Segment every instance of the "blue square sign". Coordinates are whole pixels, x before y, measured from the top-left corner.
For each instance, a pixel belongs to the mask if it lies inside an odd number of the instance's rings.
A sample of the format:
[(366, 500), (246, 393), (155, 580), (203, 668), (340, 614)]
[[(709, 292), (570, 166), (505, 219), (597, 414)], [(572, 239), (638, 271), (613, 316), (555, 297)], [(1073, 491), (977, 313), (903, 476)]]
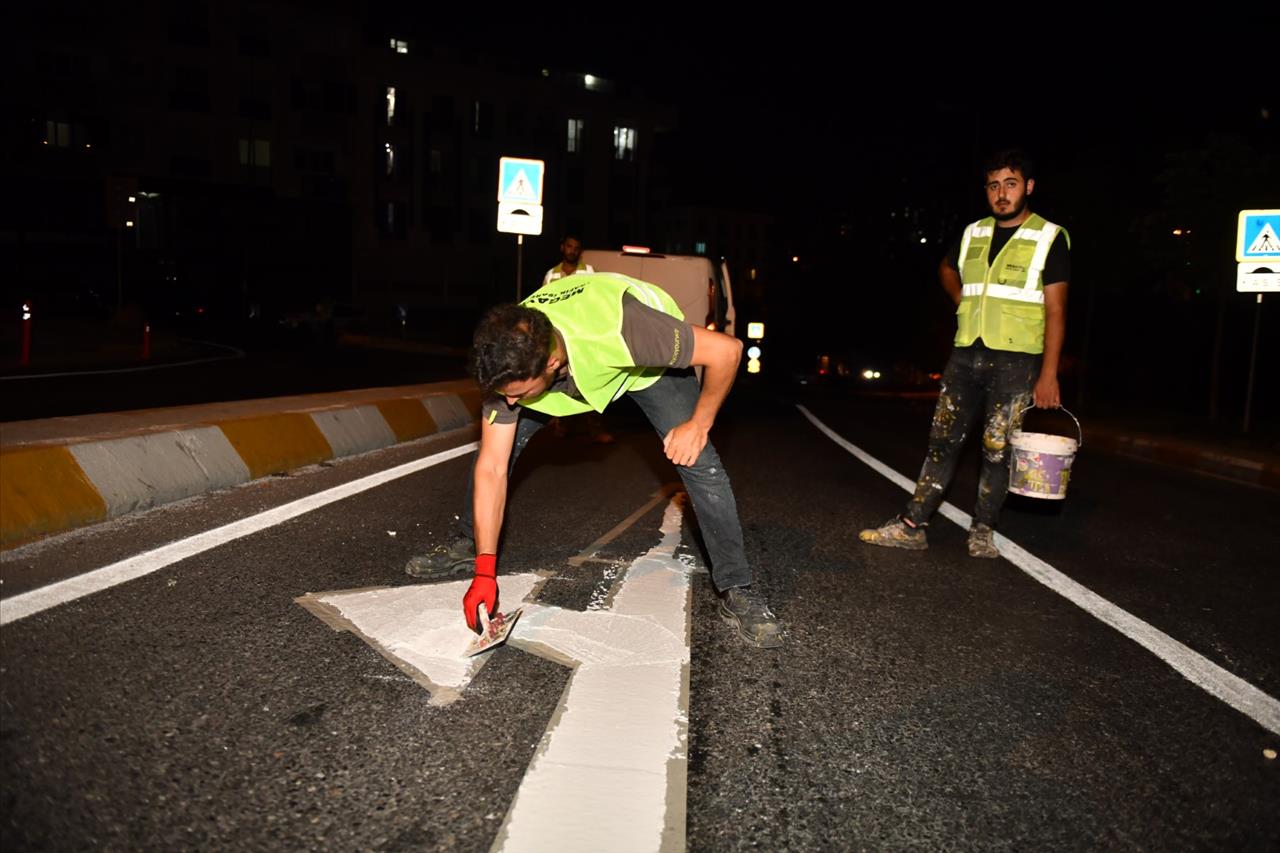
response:
[(1236, 260), (1242, 262), (1280, 259), (1280, 210), (1242, 210), (1239, 214), (1236, 248)]
[(500, 162), (498, 196), (498, 202), (527, 205), (541, 205), (543, 192), (544, 161), (523, 158), (501, 157)]

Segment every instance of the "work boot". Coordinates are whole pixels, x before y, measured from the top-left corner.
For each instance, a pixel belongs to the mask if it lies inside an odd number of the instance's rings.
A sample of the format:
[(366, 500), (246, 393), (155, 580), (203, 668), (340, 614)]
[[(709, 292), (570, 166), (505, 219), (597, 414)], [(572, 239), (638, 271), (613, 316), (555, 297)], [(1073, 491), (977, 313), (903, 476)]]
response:
[(974, 523), (968, 534), (968, 552), (971, 557), (986, 558), (998, 558), (1000, 554), (993, 541), (994, 531), (989, 526), (979, 523)]
[(881, 546), (917, 550), (927, 549), (928, 545), (924, 527), (910, 527), (901, 516), (897, 516), (878, 528), (862, 530), (859, 534), (859, 539), (864, 542)]
[(444, 544), (438, 545), (426, 554), (412, 557), (406, 565), (405, 570), (408, 575), (424, 579), (440, 579), (462, 574), (474, 567), (475, 555), (474, 540), (470, 537), (457, 537)]
[(720, 596), (719, 611), (723, 620), (736, 627), (741, 637), (750, 644), (759, 648), (777, 648), (783, 645), (781, 624), (760, 595), (746, 587), (735, 587), (727, 590)]

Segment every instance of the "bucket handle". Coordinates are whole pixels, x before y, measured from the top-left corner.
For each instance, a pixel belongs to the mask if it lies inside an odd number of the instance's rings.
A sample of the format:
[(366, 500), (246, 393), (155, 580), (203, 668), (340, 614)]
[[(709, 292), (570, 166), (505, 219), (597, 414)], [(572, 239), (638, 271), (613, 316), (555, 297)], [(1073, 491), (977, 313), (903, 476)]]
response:
[[(1079, 420), (1067, 409), (1060, 404), (1056, 409), (1067, 414), (1076, 423), (1078, 434), (1078, 439), (1077, 448), (1083, 448), (1083, 432)], [(1033, 404), (1022, 410), (1021, 415), (1025, 416), (1025, 414), (1035, 408)]]

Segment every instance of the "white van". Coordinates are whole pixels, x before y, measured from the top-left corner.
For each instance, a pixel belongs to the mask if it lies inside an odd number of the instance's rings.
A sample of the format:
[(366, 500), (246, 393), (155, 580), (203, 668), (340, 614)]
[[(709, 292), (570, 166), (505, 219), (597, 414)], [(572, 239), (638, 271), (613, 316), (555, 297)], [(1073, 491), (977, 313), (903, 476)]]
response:
[(735, 318), (730, 279), (727, 266), (722, 260), (718, 265), (705, 256), (652, 253), (646, 248), (626, 246), (619, 250), (584, 249), (581, 260), (598, 272), (618, 273), (656, 285), (668, 293), (678, 303), (687, 322), (700, 324), (733, 336)]

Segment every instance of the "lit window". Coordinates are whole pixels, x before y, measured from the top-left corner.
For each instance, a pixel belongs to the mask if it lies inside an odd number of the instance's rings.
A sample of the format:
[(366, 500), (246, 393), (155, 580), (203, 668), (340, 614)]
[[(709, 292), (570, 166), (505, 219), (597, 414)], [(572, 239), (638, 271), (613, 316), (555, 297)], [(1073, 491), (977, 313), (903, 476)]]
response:
[(391, 143), (385, 143), (385, 172), (387, 177), (393, 176), (395, 168), (395, 146)]
[(377, 219), (382, 238), (403, 239), (407, 236), (407, 227), (409, 218), (407, 206), (403, 202), (381, 201), (378, 205), (379, 214)]
[(58, 147), (70, 147), (70, 124), (65, 122), (50, 121), (46, 121), (46, 133), (45, 144), (52, 145)]
[(270, 142), (266, 140), (239, 139), (239, 163), (244, 166), (270, 167)]
[(395, 52), (401, 54), (408, 54), (408, 45), (407, 41), (390, 38), (390, 48)]
[(570, 118), (567, 123), (567, 134), (566, 149), (568, 153), (576, 153), (582, 151), (582, 138), (584, 123), (583, 119), (574, 119)]
[(706, 254), (706, 246), (707, 244), (703, 241), (695, 242), (695, 249), (694, 247), (695, 254)]
[(396, 104), (396, 88), (392, 86), (388, 86), (385, 93), (386, 105), (386, 125), (391, 127), (394, 123)]
[(613, 131), (615, 159), (622, 161), (633, 161), (636, 135), (635, 128), (615, 127)]

